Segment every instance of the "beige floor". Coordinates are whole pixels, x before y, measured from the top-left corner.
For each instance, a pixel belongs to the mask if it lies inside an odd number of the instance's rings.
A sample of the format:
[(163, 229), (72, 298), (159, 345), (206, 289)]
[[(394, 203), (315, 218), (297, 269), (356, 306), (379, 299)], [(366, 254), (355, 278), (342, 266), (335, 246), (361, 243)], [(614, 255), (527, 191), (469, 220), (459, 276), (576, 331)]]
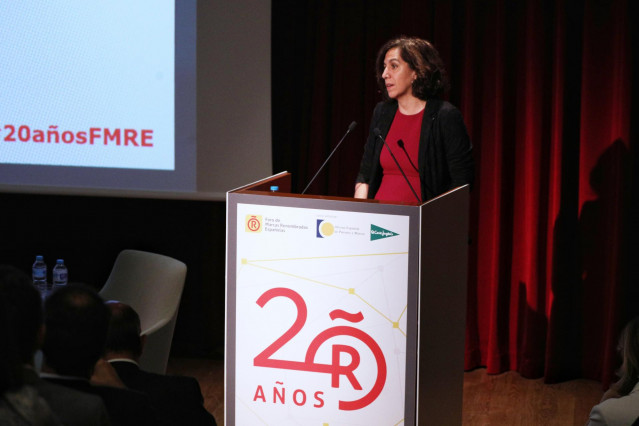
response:
[[(523, 378), (518, 373), (510, 372), (497, 375), (487, 375), (484, 369), (478, 369), (464, 374), (463, 425), (474, 426), (514, 426), (518, 425), (571, 426), (582, 426), (586, 424), (591, 407), (598, 402), (602, 394), (602, 383), (586, 380), (575, 380), (553, 385), (544, 384), (542, 379), (531, 380)], [(215, 417), (219, 425), (224, 425), (224, 364), (221, 360), (175, 359), (169, 361), (168, 373), (188, 375), (198, 378), (205, 401), (205, 406)]]

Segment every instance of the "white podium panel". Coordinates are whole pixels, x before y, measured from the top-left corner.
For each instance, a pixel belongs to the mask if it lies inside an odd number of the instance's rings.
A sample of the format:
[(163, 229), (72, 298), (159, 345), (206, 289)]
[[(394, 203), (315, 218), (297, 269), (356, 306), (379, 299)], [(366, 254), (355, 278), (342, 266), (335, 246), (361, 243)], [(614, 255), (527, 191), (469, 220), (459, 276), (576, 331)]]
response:
[(401, 424), (404, 420), (409, 232), (409, 216), (404, 216), (238, 203), (236, 217), (237, 233), (235, 303), (236, 344), (235, 359), (235, 425), (275, 425), (324, 424), (337, 425), (367, 424), (388, 425)]

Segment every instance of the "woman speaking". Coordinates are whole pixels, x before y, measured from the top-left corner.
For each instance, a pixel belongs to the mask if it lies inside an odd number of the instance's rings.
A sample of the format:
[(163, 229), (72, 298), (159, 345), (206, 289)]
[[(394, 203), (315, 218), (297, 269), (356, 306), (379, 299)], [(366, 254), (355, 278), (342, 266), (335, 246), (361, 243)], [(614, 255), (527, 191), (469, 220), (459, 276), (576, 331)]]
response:
[[(460, 111), (449, 103), (439, 98), (447, 87), (447, 79), (442, 61), (436, 49), (427, 41), (417, 38), (400, 37), (389, 41), (380, 49), (376, 62), (376, 77), (385, 101), (379, 103), (374, 110), (369, 133), (356, 182), (355, 198), (372, 198), (384, 201), (405, 202), (423, 202), (458, 186), (473, 183), (473, 166), (472, 147)], [(384, 139), (391, 150), (384, 149)]]

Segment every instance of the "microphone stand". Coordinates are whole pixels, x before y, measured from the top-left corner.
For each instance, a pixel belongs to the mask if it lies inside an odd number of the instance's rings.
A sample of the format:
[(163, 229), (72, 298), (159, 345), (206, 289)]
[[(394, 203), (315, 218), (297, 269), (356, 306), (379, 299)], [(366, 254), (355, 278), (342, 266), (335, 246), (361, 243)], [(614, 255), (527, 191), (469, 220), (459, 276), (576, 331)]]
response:
[(336, 146), (331, 152), (328, 157), (320, 167), (316, 173), (305, 188), (300, 194), (304, 194), (318, 175), (320, 172), (325, 166), (332, 156), (336, 151), (341, 144), (349, 133), (356, 127), (357, 124), (354, 120), (349, 126), (346, 132)]
[(417, 194), (399, 163), (394, 155), (385, 140), (381, 135), (381, 133), (378, 128), (375, 128), (373, 132), (376, 138), (379, 138), (387, 149), (391, 156), (393, 160), (402, 174), (408, 185), (415, 197), (419, 204), (421, 200)]
[(397, 142), (398, 146), (402, 149), (410, 163), (413, 168), (416, 172), (418, 172), (418, 168), (415, 166), (410, 157), (410, 156), (405, 148), (405, 145), (402, 139), (399, 139)]
[[(410, 156), (405, 148), (405, 145), (402, 139), (399, 139), (397, 142), (398, 146), (402, 149), (410, 163), (414, 170), (419, 173), (418, 169), (414, 164), (411, 159)], [(425, 186), (428, 193), (433, 193), (429, 185), (427, 185), (424, 181), (423, 183)]]

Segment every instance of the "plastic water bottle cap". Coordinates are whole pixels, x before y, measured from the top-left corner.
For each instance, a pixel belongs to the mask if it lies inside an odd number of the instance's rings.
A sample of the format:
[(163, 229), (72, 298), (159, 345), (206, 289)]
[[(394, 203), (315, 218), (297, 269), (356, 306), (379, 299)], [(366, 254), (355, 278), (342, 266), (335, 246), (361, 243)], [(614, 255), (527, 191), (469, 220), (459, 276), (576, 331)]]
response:
[(36, 258), (37, 261), (41, 261), (43, 260), (43, 256), (41, 255), (37, 255)]
[(279, 186), (271, 186), (270, 189), (273, 192), (275, 192), (279, 190)]
[(62, 264), (64, 263), (63, 259), (57, 259), (56, 263), (58, 264)]

